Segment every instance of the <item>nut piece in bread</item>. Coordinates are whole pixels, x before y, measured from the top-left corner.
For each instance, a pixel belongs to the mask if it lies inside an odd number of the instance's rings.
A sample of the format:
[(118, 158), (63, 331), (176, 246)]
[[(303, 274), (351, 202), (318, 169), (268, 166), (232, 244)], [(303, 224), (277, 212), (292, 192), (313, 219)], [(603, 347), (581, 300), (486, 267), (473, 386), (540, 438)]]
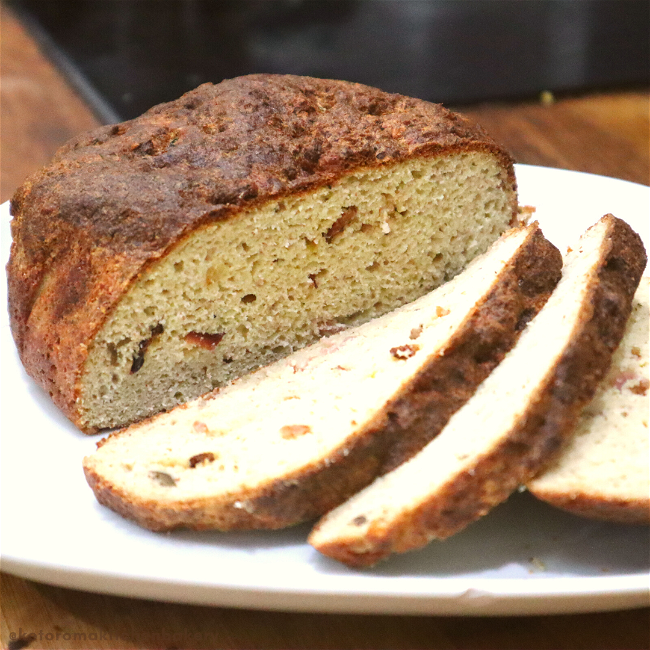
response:
[(529, 491), (543, 501), (581, 516), (621, 523), (650, 524), (650, 438), (648, 427), (650, 404), (650, 371), (648, 354), (650, 311), (649, 300), (650, 278), (644, 275), (636, 293), (632, 311), (623, 340), (614, 355), (609, 373), (601, 383), (594, 398), (583, 411), (573, 439), (554, 464), (527, 484)]
[(626, 223), (608, 214), (584, 234), (575, 250), (567, 255), (562, 279), (544, 307), (526, 328), (516, 345), (465, 405), (453, 415), (441, 433), (410, 460), (380, 478), (319, 521), (308, 538), (318, 551), (352, 566), (369, 566), (396, 552), (404, 552), (424, 546), (433, 539), (443, 539), (459, 531), (488, 512), (547, 465), (571, 437), (581, 411), (607, 371), (613, 353), (622, 338), (635, 291), (647, 259), (641, 240)]
[(438, 433), (453, 412), (463, 404), (513, 344), (528, 320), (537, 312), (561, 277), (561, 256), (535, 225), (510, 231), (452, 281), (412, 303), (357, 328), (336, 334), (246, 377), (217, 392), (111, 435), (83, 462), (86, 476), (99, 501), (146, 527), (161, 530), (179, 527), (231, 529), (284, 527), (323, 514), (384, 472), (408, 458)]
[(516, 186), (511, 158), (479, 128), (441, 106), (352, 83), (291, 76), (255, 75), (202, 86), (131, 121), (102, 128), (76, 138), (61, 149), (50, 165), (26, 181), (11, 203), (13, 244), (8, 270), (11, 327), (24, 367), (83, 432), (123, 425), (199, 395), (311, 343), (324, 334), (364, 322), (419, 297), (455, 275), (502, 234), (516, 217)]

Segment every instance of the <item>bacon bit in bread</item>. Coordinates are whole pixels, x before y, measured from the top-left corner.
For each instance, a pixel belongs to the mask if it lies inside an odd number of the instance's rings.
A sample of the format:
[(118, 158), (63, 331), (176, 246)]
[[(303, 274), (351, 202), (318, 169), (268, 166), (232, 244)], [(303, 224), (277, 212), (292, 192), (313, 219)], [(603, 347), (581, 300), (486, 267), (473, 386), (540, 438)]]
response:
[(450, 310), (437, 305), (436, 310), (436, 316), (438, 317), (442, 317), (448, 315), (450, 312)]
[(210, 463), (215, 460), (215, 455), (211, 452), (204, 452), (191, 457), (189, 460), (189, 464), (190, 468), (195, 468), (198, 464)]
[(344, 207), (341, 215), (332, 225), (324, 236), (327, 243), (329, 244), (333, 241), (335, 237), (342, 233), (346, 226), (347, 226), (355, 219), (359, 209), (355, 206)]
[(327, 321), (329, 322), (322, 323), (317, 326), (317, 331), (319, 336), (329, 336), (343, 331), (349, 328), (347, 325), (333, 321)]
[(281, 427), (280, 431), (282, 438), (289, 440), (297, 438), (306, 434), (312, 432), (311, 427), (308, 425), (293, 424), (295, 425), (285, 425)]
[(351, 369), (340, 365), (338, 365), (334, 368), (343, 371), (348, 371)]
[(195, 432), (202, 433), (208, 433), (209, 430), (207, 426), (204, 422), (199, 421), (195, 421), (193, 424), (193, 428)]
[(631, 353), (638, 358), (641, 358), (641, 351), (639, 347), (635, 346), (631, 348)]
[(214, 350), (224, 337), (226, 333), (214, 333), (214, 334), (191, 331), (183, 338), (189, 344), (197, 345), (208, 350)]
[(572, 250), (571, 246), (567, 246), (567, 248), (566, 253), (568, 254), (573, 252), (573, 248)]
[(627, 382), (638, 377), (635, 372), (628, 369), (620, 372), (616, 377), (611, 380), (611, 385), (620, 391)]
[(630, 391), (635, 394), (645, 396), (650, 386), (650, 380), (643, 378), (639, 383), (634, 386), (630, 387)]
[(528, 225), (529, 222), (532, 216), (536, 211), (536, 207), (527, 205), (523, 206), (519, 205), (517, 209), (517, 214), (513, 218), (509, 224), (514, 227), (520, 225)]
[(139, 342), (138, 351), (133, 357), (132, 365), (130, 370), (131, 374), (134, 374), (140, 370), (144, 363), (144, 356), (147, 349), (154, 339), (164, 332), (164, 327), (160, 322), (157, 325), (150, 328), (151, 336)]
[(416, 352), (420, 349), (418, 345), (410, 344), (396, 347), (390, 349), (390, 354), (396, 359), (401, 360), (405, 360), (415, 355)]
[(423, 330), (423, 325), (420, 325), (416, 328), (412, 328), (409, 337), (412, 341), (413, 340), (417, 339), (421, 334)]

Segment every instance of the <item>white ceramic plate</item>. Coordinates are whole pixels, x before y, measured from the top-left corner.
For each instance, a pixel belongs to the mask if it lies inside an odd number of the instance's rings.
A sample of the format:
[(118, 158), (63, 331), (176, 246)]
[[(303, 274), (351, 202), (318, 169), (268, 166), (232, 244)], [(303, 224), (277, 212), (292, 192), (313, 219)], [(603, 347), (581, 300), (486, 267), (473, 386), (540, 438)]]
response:
[[(159, 535), (141, 529), (97, 504), (82, 475), (81, 458), (93, 450), (98, 437), (86, 437), (74, 429), (23, 371), (15, 352), (4, 309), (1, 318), (1, 569), (26, 578), (78, 589), (163, 600), (229, 606), (303, 611), (477, 615), (577, 612), (634, 607), (650, 604), (650, 531), (646, 528), (618, 526), (582, 520), (551, 508), (519, 493), (482, 520), (447, 541), (434, 543), (422, 550), (394, 558), (371, 570), (352, 570), (320, 556), (305, 543), (307, 526), (285, 531), (236, 534), (180, 532)], [(609, 178), (552, 169), (518, 166), (521, 203), (537, 206), (536, 215), (548, 237), (563, 250), (604, 213), (611, 212), (629, 222), (648, 241), (650, 188)], [(7, 258), (9, 245), (8, 205), (1, 206), (3, 260)], [(3, 283), (1, 301), (5, 305), (6, 289)]]

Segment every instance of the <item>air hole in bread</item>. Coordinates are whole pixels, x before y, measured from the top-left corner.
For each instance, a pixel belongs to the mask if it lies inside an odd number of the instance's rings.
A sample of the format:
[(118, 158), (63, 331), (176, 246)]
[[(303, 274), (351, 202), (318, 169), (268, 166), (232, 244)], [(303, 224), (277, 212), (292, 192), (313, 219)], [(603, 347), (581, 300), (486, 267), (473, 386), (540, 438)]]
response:
[(248, 294), (244, 296), (241, 298), (242, 302), (247, 304), (250, 303), (254, 302), (257, 298), (255, 294)]
[(108, 354), (109, 352), (110, 362), (112, 366), (118, 366), (118, 354), (116, 345), (110, 342), (107, 346)]
[(315, 288), (318, 288), (321, 281), (328, 273), (327, 269), (322, 269), (316, 273), (308, 274), (310, 279)]
[(155, 482), (164, 487), (171, 487), (176, 486), (176, 480), (169, 474), (165, 472), (157, 471), (150, 471), (149, 474), (150, 479)]

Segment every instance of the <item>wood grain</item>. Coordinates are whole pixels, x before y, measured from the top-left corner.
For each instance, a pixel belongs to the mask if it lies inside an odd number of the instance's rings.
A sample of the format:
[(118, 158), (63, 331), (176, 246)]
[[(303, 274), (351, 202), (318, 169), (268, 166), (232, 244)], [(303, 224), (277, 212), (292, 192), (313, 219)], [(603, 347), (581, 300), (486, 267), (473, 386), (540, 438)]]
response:
[[(383, 616), (277, 613), (160, 603), (88, 593), (45, 585), (3, 574), (0, 579), (0, 637), (3, 648), (253, 648), (355, 648), (522, 649), (650, 649), (650, 608), (622, 612), (544, 617), (486, 618)], [(576, 169), (649, 184), (649, 93), (638, 91), (565, 98), (549, 105), (536, 102), (461, 107), (512, 152), (518, 162)], [(2, 7), (2, 50), (1, 201), (8, 199), (25, 177), (47, 162), (57, 148), (76, 133), (97, 126), (97, 120), (40, 51), (13, 15)]]
[(466, 108), (463, 112), (483, 126), (496, 139), (507, 147), (517, 162), (582, 171), (609, 176), (644, 184), (650, 184), (650, 99), (647, 92), (629, 92), (625, 93), (592, 95), (578, 98), (566, 98), (549, 105), (537, 102), (514, 105), (501, 104)]
[(0, 104), (0, 202), (8, 200), (19, 185), (32, 173), (48, 162), (59, 147), (77, 133), (97, 126), (99, 122), (39, 49), (10, 10), (3, 5), (0, 10), (1, 48), (0, 82), (2, 93), (2, 100)]
[(218, 608), (161, 603), (79, 592), (40, 584), (4, 575), (0, 583), (5, 613), (2, 620), (2, 648), (8, 647), (11, 634), (36, 635), (29, 648), (61, 649), (74, 648), (122, 649), (143, 648), (256, 648), (263, 650), (300, 648), (321, 649), (384, 649), (419, 648), (424, 649), (507, 650), (511, 649), (548, 650), (647, 649), (650, 609), (570, 616), (501, 618), (347, 615), (284, 613)]

